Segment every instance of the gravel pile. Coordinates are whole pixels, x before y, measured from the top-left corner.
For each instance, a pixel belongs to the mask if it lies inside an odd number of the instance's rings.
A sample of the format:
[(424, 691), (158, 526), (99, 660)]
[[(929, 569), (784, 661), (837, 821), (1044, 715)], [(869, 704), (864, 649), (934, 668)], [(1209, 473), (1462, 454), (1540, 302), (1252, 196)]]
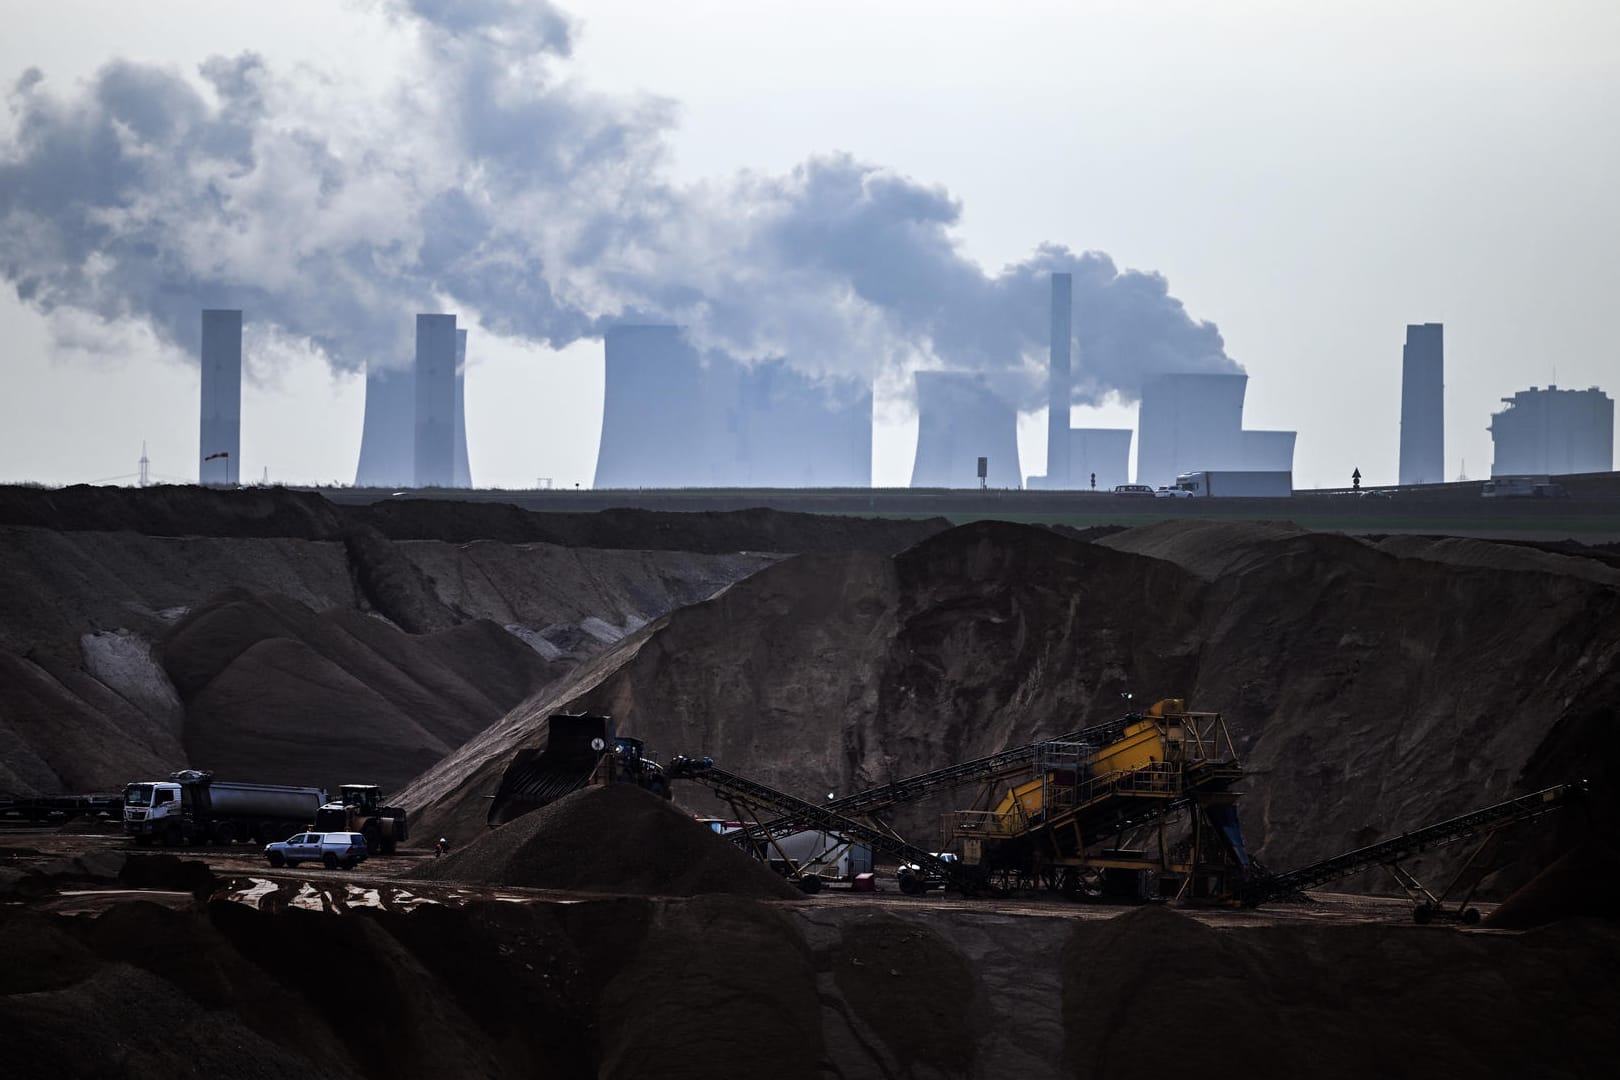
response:
[(513, 886), (646, 895), (687, 896), (717, 893), (764, 899), (799, 897), (799, 892), (777, 875), (665, 801), (633, 785), (618, 784), (576, 792), (491, 831), (468, 846), (413, 872), (415, 877), (493, 886)]

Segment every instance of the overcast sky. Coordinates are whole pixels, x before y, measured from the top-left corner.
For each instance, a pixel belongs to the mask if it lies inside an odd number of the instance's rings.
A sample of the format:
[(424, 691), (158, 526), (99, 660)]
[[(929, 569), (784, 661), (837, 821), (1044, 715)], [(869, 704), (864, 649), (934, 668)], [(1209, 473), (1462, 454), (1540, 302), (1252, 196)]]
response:
[[(276, 252), (319, 248), (334, 228), (393, 229), (391, 199), (466, 190), (498, 226), (477, 274), (401, 272), (400, 328), (430, 291), (471, 324), (467, 402), (470, 458), (479, 485), (590, 484), (600, 421), (603, 367), (590, 318), (611, 310), (671, 311), (683, 289), (704, 292), (715, 339), (745, 350), (802, 341), (805, 356), (874, 352), (876, 366), (917, 360), (905, 350), (931, 327), (903, 297), (841, 309), (837, 334), (811, 326), (888, 246), (818, 249), (802, 312), (784, 301), (732, 318), (721, 301), (730, 290), (797, 289), (801, 271), (749, 221), (816, 222), (845, 180), (884, 184), (943, 284), (986, 299), (1044, 268), (1041, 244), (1107, 254), (1114, 267), (1163, 275), (1172, 336), (1214, 323), (1228, 358), (1250, 373), (1246, 427), (1298, 429), (1297, 484), (1341, 485), (1355, 466), (1374, 484), (1396, 478), (1401, 344), (1407, 322), (1446, 324), (1446, 472), (1488, 475), (1490, 415), (1502, 397), (1535, 384), (1620, 391), (1613, 318), (1620, 233), (1620, 3), (1600, 2), (947, 3), (594, 0), (555, 25), (511, 0), (231, 3), (208, 0), (1, 2), (0, 72), (12, 109), (0, 122), (0, 165), (28, 157), (25, 117), (70, 125), (76, 109), (124, 88), (185, 105), (162, 79), (106, 76), (109, 61), (135, 61), (195, 87), (200, 138), (229, 125), (234, 86), (255, 85), (257, 245), (239, 253), (213, 233), (187, 239), (186, 258), (254, 288), (260, 311), (317, 309), (333, 292), (306, 260), (275, 270)], [(201, 306), (162, 279), (147, 290), (124, 248), (113, 263), (65, 244), (66, 228), (21, 239), (13, 217), (0, 258), (0, 480), (87, 481), (133, 473), (144, 440), (157, 476), (194, 479), (198, 436), (196, 361), (172, 341), (163, 312)], [(320, 323), (250, 328), (241, 476), (294, 482), (351, 481), (359, 447), (364, 357), (330, 344)], [(491, 110), (465, 113), (478, 139), (530, 138), (518, 121), (547, 123), (549, 156), (474, 146), (463, 169), (434, 137), (452, 127), (479, 64), (491, 65)], [(916, 428), (902, 399), (880, 381), (874, 481), (907, 482)], [(149, 180), (142, 200), (119, 209), (178, 228), (195, 212)], [(16, 172), (0, 203), (43, 212), (87, 177), (63, 176), (25, 194)], [(301, 216), (329, 166), (353, 194), (347, 217)], [(1024, 473), (1043, 471), (1044, 414), (1020, 422)], [(1133, 425), (1135, 407), (1076, 408), (1076, 424)], [(513, 280), (543, 263), (549, 286), (539, 298)], [(621, 253), (615, 211), (647, 225)], [(358, 162), (397, 155), (404, 166), (367, 173)], [(609, 251), (586, 267), (577, 258), (596, 239)], [(47, 281), (24, 302), (15, 289), (23, 278)], [(748, 257), (749, 274), (713, 267)], [(279, 176), (263, 164), (284, 146)], [(545, 319), (514, 311), (533, 300)]]

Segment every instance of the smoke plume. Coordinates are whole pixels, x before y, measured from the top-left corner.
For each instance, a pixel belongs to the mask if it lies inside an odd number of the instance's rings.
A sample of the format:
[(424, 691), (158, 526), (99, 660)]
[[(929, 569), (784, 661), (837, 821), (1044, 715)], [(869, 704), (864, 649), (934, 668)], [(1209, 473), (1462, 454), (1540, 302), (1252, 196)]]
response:
[(9, 93), (13, 132), (0, 143), (0, 273), (24, 301), (68, 326), (76, 315), (107, 325), (134, 323), (194, 356), (200, 307), (238, 307), (276, 335), (318, 348), (337, 370), (409, 357), (413, 312), (456, 309), (497, 333), (560, 347), (620, 321), (679, 322), (700, 345), (746, 360), (780, 356), (810, 374), (876, 377), (914, 366), (983, 370), (1023, 409), (1042, 403), (1049, 272), (1073, 273), (1077, 343), (1075, 400), (1093, 402), (1112, 390), (1132, 399), (1144, 378), (1160, 371), (1237, 371), (1214, 324), (1192, 319), (1158, 274), (1119, 270), (1107, 255), (1044, 244), (1027, 259), (991, 274), (964, 256), (954, 235), (962, 208), (947, 191), (844, 155), (814, 156), (784, 176), (745, 175), (683, 188), (667, 180), (665, 140), (675, 112), (667, 100), (597, 95), (558, 74), (576, 28), (553, 6), (529, 0), (387, 0), (387, 15), (412, 32), (421, 55), (410, 82), (368, 99), (336, 77), (278, 73), (256, 54), (205, 59), (193, 78), (172, 69), (114, 59), (70, 93), (54, 89), (37, 69), (23, 73)]

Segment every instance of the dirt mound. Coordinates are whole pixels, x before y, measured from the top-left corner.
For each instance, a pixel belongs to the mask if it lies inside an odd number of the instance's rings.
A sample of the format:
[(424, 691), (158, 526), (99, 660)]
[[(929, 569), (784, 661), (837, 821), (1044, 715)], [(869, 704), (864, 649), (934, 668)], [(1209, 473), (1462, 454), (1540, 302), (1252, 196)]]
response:
[[(706, 602), (678, 610), (513, 712), (413, 784), (401, 798), (439, 833), (468, 835), (481, 829), (489, 793), (514, 752), (536, 743), (551, 711), (603, 711), (657, 752), (712, 756), (722, 767), (805, 798), (853, 791), (1115, 718), (1135, 704), (1173, 696), (1223, 713), (1248, 772), (1242, 814), (1250, 850), (1281, 871), (1549, 784), (1589, 775), (1596, 783), (1620, 757), (1610, 716), (1620, 682), (1620, 591), (1576, 575), (1516, 574), (1393, 556), (1357, 539), (1275, 526), (1169, 522), (1086, 544), (1040, 528), (983, 521), (936, 535), (893, 557), (867, 552), (803, 555), (773, 565)], [(895, 824), (913, 838), (933, 834), (941, 812), (962, 808), (944, 797), (898, 811)], [(1443, 848), (1413, 863), (1419, 878), (1443, 877), (1454, 852)], [(676, 799), (694, 810), (726, 812), (699, 787), (677, 784)], [(1371, 877), (1351, 887), (1388, 887)]]
[[(278, 539), (156, 538), (133, 533), (53, 532), (32, 528), (0, 529), (0, 792), (19, 794), (115, 790), (136, 776), (160, 776), (188, 764), (220, 770), (219, 760), (250, 763), (264, 749), (296, 766), (312, 756), (331, 761), (345, 781), (370, 770), (400, 783), (539, 688), (670, 609), (705, 598), (773, 560), (764, 556), (568, 549), (539, 545), (394, 543), (373, 532), (350, 543)], [(325, 720), (354, 728), (363, 756), (345, 763), (345, 743), (309, 736), (328, 708), (327, 696), (343, 713)], [(232, 764), (238, 779), (271, 779)], [(302, 771), (286, 778), (299, 783), (324, 781)], [(390, 755), (402, 745), (416, 752), (396, 761)]]
[(482, 502), (458, 503), (450, 514), (444, 501), (392, 499), (344, 509), (350, 519), (374, 527), (394, 540), (435, 539), (457, 542), (485, 539), (514, 543), (541, 542), (563, 546), (609, 549), (673, 550), (709, 553), (759, 551), (800, 553), (851, 550), (898, 551), (950, 526), (943, 517), (919, 520), (868, 518), (762, 509), (681, 512), (617, 509), (583, 513), (525, 511), (514, 506)]
[(663, 800), (631, 784), (616, 784), (579, 791), (489, 832), (466, 847), (414, 871), (415, 877), (496, 886), (517, 886), (646, 895), (683, 896), (718, 893), (757, 898), (795, 898), (800, 893), (774, 873)]
[[(1388, 1074), (1394, 1061), (1399, 1075), (1519, 1076), (1558, 1071), (1584, 1076), (1587, 1065), (1620, 1052), (1620, 1038), (1613, 1026), (1596, 1024), (1597, 1001), (1620, 1003), (1620, 990), (1608, 969), (1618, 939), (1603, 932), (1573, 935), (1557, 943), (1467, 934), (1440, 927), (1270, 927), (1221, 932), (1164, 909), (1148, 908), (1099, 924), (1081, 924), (1062, 953), (1066, 1075), (1128, 1079), (1163, 1076), (1164, 1055), (1144, 1048), (1196, 1048), (1199, 1070), (1217, 1076), (1354, 1078)], [(1571, 1007), (1583, 1013), (1567, 1026), (1552, 1019)]]
[(228, 491), (181, 485), (134, 488), (78, 485), (60, 489), (0, 486), (0, 524), (31, 527), (63, 532), (96, 531), (128, 531), (150, 536), (280, 537), (322, 540), (339, 539), (347, 526), (340, 510), (319, 496), (276, 488), (249, 488)]
[(502, 503), (441, 498), (398, 498), (357, 505), (337, 505), (317, 494), (274, 488), (249, 488), (227, 491), (187, 486), (163, 486), (141, 489), (82, 486), (59, 489), (0, 486), (0, 525), (39, 528), (61, 532), (124, 531), (163, 537), (289, 538), (337, 542), (368, 529), (389, 540), (434, 540), (459, 543), (488, 539), (510, 544), (543, 543), (572, 547), (724, 553), (742, 551), (794, 552), (865, 549), (894, 552), (950, 526), (946, 519), (906, 520), (754, 509), (723, 511), (674, 512), (627, 509), (590, 512), (537, 512)]
[(24, 907), (0, 906), (0, 1073), (9, 1076), (478, 1077), (646, 1077), (1000, 1077), (1015, 1060), (1029, 1076), (1162, 1077), (1166, 1061), (1191, 1061), (1206, 1075), (1359, 1077), (1389, 1073), (1480, 1078), (1600, 1074), (1618, 1052), (1620, 930), (1585, 920), (1528, 935), (1462, 933), (1443, 927), (1310, 925), (1218, 930), (1156, 906), (1105, 921), (1010, 916), (928, 904), (896, 915), (860, 902), (781, 905), (728, 895), (686, 899), (582, 898), (566, 904), (478, 903), (394, 913), (265, 912), (225, 901), (179, 912), (140, 902), (117, 904), (95, 917), (43, 916)]
[(854, 1014), (867, 1024), (900, 1063), (924, 1065), (946, 1075), (972, 1073), (980, 1024), (974, 1005), (974, 971), (955, 947), (938, 932), (918, 922), (874, 912), (843, 925), (841, 938), (829, 959), (837, 987)]
[[(282, 597), (256, 595), (237, 590), (219, 596), (180, 621), (160, 645), (163, 665), (186, 707), (184, 743), (188, 760), (203, 763), (221, 776), (270, 783), (317, 783), (334, 790), (339, 783), (361, 780), (393, 789), (426, 768), (528, 696), (557, 673), (538, 653), (493, 623), (476, 619), (434, 634), (408, 635), (382, 620), (341, 608), (319, 614)], [(324, 750), (338, 732), (342, 755), (336, 762)]]
[(1484, 919), (1482, 925), (1500, 929), (1524, 930), (1569, 918), (1594, 918), (1620, 921), (1620, 852), (1599, 840), (1591, 840), (1565, 854), (1508, 897), (1497, 909)]
[(1534, 546), (1463, 538), (1407, 535), (1386, 537), (1376, 544), (1378, 549), (1403, 558), (1415, 558), (1461, 566), (1507, 571), (1572, 576), (1613, 587), (1620, 586), (1620, 568), (1609, 565), (1603, 558), (1546, 550)]

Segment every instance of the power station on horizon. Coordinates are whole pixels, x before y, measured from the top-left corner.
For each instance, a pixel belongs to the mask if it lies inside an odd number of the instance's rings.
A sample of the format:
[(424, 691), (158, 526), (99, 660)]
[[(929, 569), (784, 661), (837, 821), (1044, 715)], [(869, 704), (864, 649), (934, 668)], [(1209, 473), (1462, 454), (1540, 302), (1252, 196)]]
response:
[[(852, 377), (814, 380), (780, 360), (743, 363), (719, 353), (700, 353), (677, 325), (626, 325), (606, 329), (603, 415), (594, 488), (834, 487), (871, 487), (873, 400), (871, 384)], [(910, 487), (1107, 491), (1128, 481), (1132, 429), (1070, 427), (1075, 349), (1071, 274), (1052, 275), (1046, 472), (1025, 478), (1018, 455), (1017, 410), (980, 372), (925, 369), (914, 374), (919, 428)], [(362, 439), (354, 486), (383, 488), (472, 488), (464, 399), (468, 335), (452, 314), (417, 314), (414, 363), (402, 368), (368, 367)], [(1241, 420), (1248, 377), (1245, 373), (1165, 372), (1146, 379), (1139, 394), (1137, 483), (1159, 488), (1191, 470), (1292, 472), (1296, 432), (1244, 430)], [(1491, 418), (1492, 476), (1607, 472), (1613, 468), (1613, 401), (1597, 387), (1579, 391), (1550, 386), (1517, 392)], [(205, 308), (202, 315), (199, 483), (223, 486), (239, 483), (243, 311)], [(1441, 323), (1408, 325), (1402, 360), (1398, 482), (1402, 486), (1444, 483), (1444, 349)]]

